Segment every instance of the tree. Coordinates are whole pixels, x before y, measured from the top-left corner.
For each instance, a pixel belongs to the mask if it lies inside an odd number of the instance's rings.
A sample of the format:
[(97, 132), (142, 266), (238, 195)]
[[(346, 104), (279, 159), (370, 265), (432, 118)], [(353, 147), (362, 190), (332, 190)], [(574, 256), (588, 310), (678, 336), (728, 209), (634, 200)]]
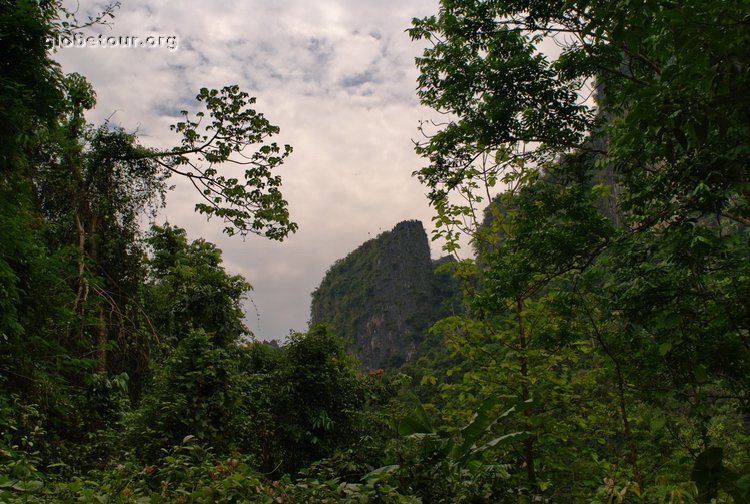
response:
[[(634, 6), (628, 2), (443, 0), (439, 15), (415, 21), (411, 36), (432, 43), (418, 60), (421, 102), (446, 115), (445, 123), (421, 126), (427, 137), (416, 149), (430, 164), (416, 173), (429, 188), (439, 234), (447, 237), (452, 248), (462, 227), (476, 244), (494, 249), (479, 275), (484, 281), (476, 299), (484, 310), (502, 311), (502, 301), (526, 292), (530, 299), (552, 289), (566, 294), (568, 315), (580, 321), (609, 365), (618, 391), (623, 433), (632, 440), (629, 458), (633, 479), (641, 479), (626, 400), (632, 382), (642, 399), (662, 401), (668, 396), (694, 404), (695, 417), (705, 426), (727, 400), (740, 408), (748, 405), (748, 314), (741, 293), (747, 290), (748, 210), (747, 180), (750, 98), (744, 90), (750, 83), (747, 2), (698, 0), (676, 3), (649, 0)], [(501, 208), (520, 208), (501, 219), (495, 234), (482, 232), (478, 225), (481, 206), (491, 201), (498, 185), (506, 195)], [(543, 40), (554, 40), (562, 50), (553, 61), (537, 48)], [(606, 199), (616, 202), (607, 226), (598, 213)], [(708, 450), (713, 441), (705, 428), (700, 450)], [(505, 233), (505, 242), (496, 246), (498, 231)], [(557, 334), (551, 347), (565, 341)], [(588, 99), (596, 89), (596, 103)]]
[[(129, 373), (137, 385), (146, 374), (159, 340), (144, 305), (144, 285), (147, 273), (139, 219), (162, 206), (168, 177), (175, 174), (187, 177), (205, 199), (195, 208), (207, 216), (224, 219), (228, 234), (254, 234), (280, 240), (296, 230), (280, 190), (281, 180), (274, 170), (291, 154), (291, 147), (272, 142), (279, 129), (252, 107), (255, 100), (234, 85), (218, 90), (201, 89), (197, 101), (204, 107), (193, 115), (184, 110), (173, 128), (177, 138), (173, 147), (162, 149), (144, 147), (136, 135), (107, 123), (97, 126), (85, 124), (84, 113), (95, 105), (95, 92), (80, 74), (64, 75), (48, 54), (47, 39), (111, 19), (117, 3), (82, 24), (58, 2), (31, 2), (20, 0), (0, 3), (0, 197), (0, 374), (2, 393), (21, 393), (26, 400), (38, 403), (53, 437), (79, 441), (91, 430), (101, 427), (94, 403), (105, 404), (100, 394)], [(244, 280), (231, 279), (232, 300), (222, 305), (225, 327), (209, 327), (222, 333), (219, 338), (236, 338), (243, 330), (236, 302), (248, 288)], [(203, 255), (217, 258), (212, 265), (218, 278), (225, 272), (218, 265), (219, 252), (209, 246)], [(64, 460), (71, 453), (55, 453)]]
[(41, 388), (52, 387), (55, 380), (44, 372), (39, 357), (55, 354), (58, 348), (54, 339), (48, 337), (67, 316), (64, 306), (70, 302), (70, 296), (60, 287), (67, 273), (65, 253), (47, 250), (42, 238), (29, 175), (32, 155), (40, 132), (52, 127), (64, 106), (60, 68), (48, 57), (45, 39), (55, 31), (51, 21), (57, 11), (47, 2), (7, 1), (0, 4), (0, 309), (0, 386), (32, 396)]
[(156, 373), (140, 406), (129, 420), (126, 429), (127, 449), (133, 449), (140, 463), (155, 464), (164, 456), (164, 449), (180, 444), (186, 436), (194, 436), (197, 440), (210, 446), (220, 454), (228, 454), (235, 445), (235, 439), (239, 438), (237, 429), (241, 424), (241, 403), (242, 397), (236, 360), (227, 346), (216, 344), (213, 337), (201, 329), (196, 329), (183, 336), (172, 353)]
[(228, 274), (221, 264), (221, 251), (214, 245), (201, 239), (188, 243), (185, 230), (174, 226), (153, 226), (146, 240), (151, 252), (147, 261), (148, 275), (145, 287), (145, 295), (150, 319), (155, 329), (165, 341), (173, 345), (192, 329), (202, 329), (213, 335), (217, 344), (225, 346), (238, 341), (240, 337), (250, 334), (243, 321), (244, 311), (240, 304), (251, 287), (241, 276)]
[(344, 350), (342, 341), (330, 333), (325, 326), (316, 326), (307, 333), (293, 334), (285, 348), (285, 358), (277, 378), (281, 388), (279, 400), (275, 405), (275, 414), (283, 457), (283, 467), (286, 472), (295, 472), (316, 460), (332, 455), (335, 451), (353, 445), (357, 434), (357, 416), (365, 405), (365, 380), (357, 374), (355, 361)]
[[(448, 369), (449, 382), (442, 384), (441, 390), (448, 406), (443, 407), (443, 414), (448, 423), (460, 425), (469, 421), (472, 406), (488, 398), (501, 400), (506, 408), (516, 404), (526, 405), (522, 413), (513, 418), (511, 427), (528, 433), (517, 449), (505, 451), (499, 460), (514, 461), (513, 481), (515, 488), (531, 495), (543, 493), (550, 499), (577, 499), (589, 494), (601, 481), (593, 474), (604, 465), (594, 457), (601, 451), (597, 440), (612, 436), (614, 426), (607, 418), (604, 404), (612, 401), (612, 393), (599, 385), (606, 380), (587, 329), (588, 320), (576, 316), (571, 308), (572, 288), (581, 258), (574, 253), (588, 245), (587, 239), (597, 240), (596, 229), (605, 234), (607, 222), (581, 193), (586, 186), (578, 183), (558, 184), (540, 181), (528, 187), (496, 197), (487, 210), (485, 220), (474, 229), (473, 239), (480, 245), (475, 264), (463, 267), (463, 275), (472, 274), (468, 300), (471, 312), (466, 316), (449, 318), (435, 325), (433, 331), (442, 336), (459, 361)], [(547, 214), (556, 204), (566, 211), (558, 211), (550, 222)], [(589, 428), (585, 436), (577, 435)]]
[(0, 4), (0, 97), (0, 173), (6, 176), (9, 171), (21, 169), (25, 165), (24, 156), (38, 128), (43, 128), (53, 124), (62, 103), (59, 67), (48, 57), (46, 41), (54, 32), (52, 21), (56, 14), (56, 5), (51, 2), (22, 1), (5, 1)]
[[(167, 179), (174, 173), (187, 177), (201, 193), (205, 201), (196, 205), (197, 211), (225, 219), (227, 233), (254, 233), (281, 240), (297, 226), (291, 221), (279, 188), (282, 179), (271, 172), (292, 152), (290, 147), (281, 148), (265, 140), (279, 130), (249, 106), (254, 101), (233, 85), (220, 91), (203, 89), (196, 99), (206, 103), (210, 124), (201, 126), (205, 112), (198, 112), (196, 121), (188, 120), (188, 112), (183, 112), (185, 120), (172, 127), (183, 136), (181, 146), (166, 150), (149, 149), (139, 145), (136, 136), (106, 125), (96, 128), (84, 126), (83, 112), (95, 105), (94, 92), (82, 76), (72, 75), (65, 78), (68, 108), (61, 128), (54, 131), (51, 140), (40, 147), (34, 174), (37, 201), (50, 225), (53, 247), (75, 246), (78, 253), (78, 276), (75, 287), (76, 295), (72, 309), (80, 318), (76, 341), (90, 340), (97, 350), (97, 371), (106, 372), (108, 348), (112, 341), (123, 342), (110, 321), (120, 324), (127, 320), (139, 323), (139, 307), (128, 304), (135, 300), (142, 252), (137, 242), (140, 237), (138, 220), (144, 209), (155, 211), (164, 200)], [(216, 165), (224, 162), (237, 163), (245, 167), (244, 181), (220, 173)], [(247, 145), (263, 144), (255, 153), (244, 153)], [(233, 155), (244, 156), (241, 160), (232, 159)]]

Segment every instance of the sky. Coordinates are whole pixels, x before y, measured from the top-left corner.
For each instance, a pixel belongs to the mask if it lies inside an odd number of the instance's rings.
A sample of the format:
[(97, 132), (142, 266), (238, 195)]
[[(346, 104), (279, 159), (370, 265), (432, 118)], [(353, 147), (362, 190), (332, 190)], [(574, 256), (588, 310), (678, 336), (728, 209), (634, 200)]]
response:
[[(415, 57), (422, 52), (421, 42), (412, 42), (406, 32), (412, 18), (437, 14), (438, 0), (270, 0), (168, 1), (123, 0), (111, 25), (88, 28), (85, 35), (177, 37), (178, 47), (166, 39), (163, 47), (60, 47), (55, 54), (65, 73), (78, 72), (87, 78), (97, 93), (97, 107), (86, 116), (95, 125), (106, 121), (138, 133), (142, 145), (165, 148), (180, 141), (168, 128), (180, 119), (180, 110), (195, 108), (195, 96), (201, 87), (218, 88), (235, 83), (257, 99), (255, 108), (281, 129), (276, 142), (292, 145), (294, 152), (278, 172), (283, 177), (283, 193), (299, 231), (280, 243), (256, 236), (228, 237), (222, 233), (223, 223), (195, 213), (192, 209), (200, 197), (186, 182), (171, 178), (176, 186), (157, 220), (186, 228), (190, 239), (204, 238), (222, 248), (225, 268), (231, 273), (243, 275), (254, 287), (245, 305), (247, 325), (259, 339), (283, 339), (292, 331), (306, 331), (309, 318), (310, 296), (332, 264), (368, 240), (408, 219), (420, 219), (430, 234), (433, 211), (427, 204), (426, 189), (410, 174), (424, 165), (413, 149), (419, 121), (435, 115), (417, 102)], [(79, 18), (103, 8), (104, 3), (82, 2)], [(440, 243), (434, 243), (433, 258), (440, 255)]]

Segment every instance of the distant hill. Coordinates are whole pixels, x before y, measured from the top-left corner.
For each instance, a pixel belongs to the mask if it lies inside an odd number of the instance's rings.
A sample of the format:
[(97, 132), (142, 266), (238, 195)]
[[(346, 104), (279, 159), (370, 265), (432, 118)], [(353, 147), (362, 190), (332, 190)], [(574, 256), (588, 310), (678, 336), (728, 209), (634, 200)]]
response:
[(325, 323), (344, 339), (348, 350), (359, 358), (364, 369), (395, 369), (419, 355), (427, 330), (436, 321), (460, 308), (460, 290), (449, 273), (435, 274), (436, 265), (451, 259), (431, 260), (428, 238), (421, 221), (412, 220), (398, 223), (392, 230), (366, 242), (331, 267), (318, 288), (312, 293), (311, 324)]

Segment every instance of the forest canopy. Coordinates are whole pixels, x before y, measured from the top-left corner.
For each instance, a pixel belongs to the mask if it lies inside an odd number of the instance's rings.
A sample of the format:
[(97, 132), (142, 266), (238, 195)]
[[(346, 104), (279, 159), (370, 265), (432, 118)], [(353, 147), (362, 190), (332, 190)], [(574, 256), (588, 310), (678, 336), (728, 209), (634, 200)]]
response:
[[(426, 343), (397, 370), (362, 372), (343, 344), (354, 337), (320, 325), (292, 335), (280, 346), (255, 341), (245, 325), (242, 302), (252, 289), (247, 279), (226, 270), (219, 247), (170, 224), (142, 226), (144, 215), (155, 221), (173, 177), (185, 177), (201, 197), (195, 211), (222, 222), (226, 233), (282, 240), (295, 231), (277, 170), (293, 151), (273, 141), (279, 130), (237, 85), (196, 90), (197, 110), (177, 112), (172, 147), (148, 148), (136, 134), (108, 123), (88, 124), (85, 113), (96, 106), (96, 92), (83, 75), (65, 73), (50, 55), (46, 39), (84, 26), (58, 2), (0, 1), (0, 500), (4, 502), (545, 502), (750, 503), (750, 176), (750, 9), (746, 0), (626, 1), (442, 0), (436, 14), (412, 21), (409, 35), (427, 46), (418, 60), (417, 98), (440, 119), (421, 123), (416, 149), (425, 166), (413, 174), (425, 187), (434, 212), (434, 235), (453, 254), (468, 240), (473, 250), (465, 260), (443, 262), (462, 285), (462, 304), (423, 335), (409, 335)], [(367, 294), (338, 285), (326, 302), (332, 305)], [(111, 6), (87, 23), (109, 22), (115, 11)], [(540, 49), (550, 42), (559, 46), (555, 57)]]

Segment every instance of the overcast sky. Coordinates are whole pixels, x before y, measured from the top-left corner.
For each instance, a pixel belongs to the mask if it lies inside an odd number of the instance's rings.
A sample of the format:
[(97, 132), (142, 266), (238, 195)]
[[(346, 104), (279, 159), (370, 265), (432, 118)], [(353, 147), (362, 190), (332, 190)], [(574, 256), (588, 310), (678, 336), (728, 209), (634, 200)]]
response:
[[(406, 219), (421, 219), (429, 233), (432, 210), (428, 207), (425, 190), (410, 174), (423, 165), (412, 149), (419, 120), (429, 118), (432, 112), (419, 106), (415, 91), (417, 74), (413, 60), (422, 50), (405, 32), (413, 18), (437, 13), (437, 0), (335, 0), (165, 1), (123, 0), (112, 26), (90, 29), (88, 33), (121, 36), (176, 36), (179, 48), (61, 48), (55, 56), (66, 72), (79, 72), (89, 79), (97, 93), (97, 108), (89, 114), (89, 120), (97, 125), (107, 119), (131, 132), (137, 130), (143, 144), (160, 148), (175, 145), (178, 139), (168, 130), (179, 118), (179, 110), (191, 108), (199, 88), (236, 84), (258, 99), (255, 108), (282, 129), (277, 141), (292, 145), (295, 151), (280, 171), (284, 181), (283, 192), (300, 230), (281, 244), (257, 236), (229, 238), (222, 234), (223, 222), (206, 219), (192, 211), (198, 197), (183, 183), (168, 196), (167, 206), (160, 219), (186, 228), (191, 239), (202, 237), (217, 244), (223, 251), (226, 269), (244, 276), (255, 288), (246, 306), (248, 327), (261, 339), (282, 339), (292, 330), (306, 330), (311, 294), (331, 265), (370, 238)], [(82, 4), (82, 10), (94, 10), (95, 3)], [(440, 254), (440, 245), (433, 246), (433, 258)]]

